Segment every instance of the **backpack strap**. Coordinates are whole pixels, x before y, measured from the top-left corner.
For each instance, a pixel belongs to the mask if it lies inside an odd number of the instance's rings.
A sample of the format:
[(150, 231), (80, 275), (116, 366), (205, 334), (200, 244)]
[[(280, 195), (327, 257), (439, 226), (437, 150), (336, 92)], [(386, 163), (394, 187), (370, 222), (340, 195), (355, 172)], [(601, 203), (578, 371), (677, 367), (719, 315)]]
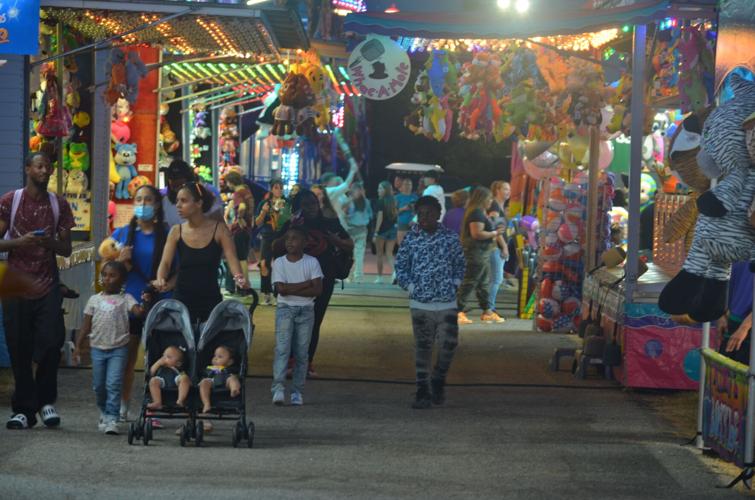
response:
[(53, 231), (53, 235), (57, 235), (57, 231), (60, 214), (60, 209), (59, 202), (58, 198), (56, 194), (51, 192), (48, 192), (49, 199), (54, 218)]
[(11, 239), (11, 231), (13, 227), (16, 214), (20, 205), (21, 200), (23, 195), (23, 188), (17, 189), (14, 193), (12, 201), (9, 225), (4, 236), (4, 239), (9, 240)]

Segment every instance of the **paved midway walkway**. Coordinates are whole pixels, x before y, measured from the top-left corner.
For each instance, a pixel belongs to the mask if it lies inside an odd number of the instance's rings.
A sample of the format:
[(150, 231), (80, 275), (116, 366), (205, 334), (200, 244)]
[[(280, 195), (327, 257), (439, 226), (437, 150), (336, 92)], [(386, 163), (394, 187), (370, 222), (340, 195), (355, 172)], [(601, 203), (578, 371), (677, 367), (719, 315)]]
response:
[[(257, 425), (255, 449), (230, 448), (230, 425), (220, 422), (201, 448), (181, 448), (172, 427), (155, 432), (155, 439), (148, 447), (127, 445), (125, 435), (114, 437), (98, 433), (89, 369), (62, 369), (59, 408), (64, 422), (60, 430), (0, 431), (0, 498), (164, 498), (168, 499), (261, 498), (593, 498), (597, 499), (660, 498), (708, 499), (740, 497), (738, 492), (715, 489), (727, 479), (712, 473), (694, 450), (680, 446), (678, 433), (644, 405), (612, 383), (595, 378), (578, 382), (566, 371), (551, 373), (546, 366), (553, 348), (573, 344), (572, 336), (533, 333), (528, 322), (513, 320), (503, 325), (471, 325), (462, 329), (461, 344), (450, 375), (447, 406), (426, 411), (410, 410), (414, 390), (412, 340), (406, 299), (391, 285), (348, 286), (335, 297), (326, 318), (315, 367), (322, 378), (307, 383), (304, 407), (272, 407), (269, 390), (272, 353), (274, 308), (261, 306), (255, 315), (256, 331), (250, 358), (252, 377), (246, 380), (249, 415)], [(0, 416), (10, 413), (7, 385), (0, 388)], [(513, 296), (503, 296), (502, 308), (513, 303)]]

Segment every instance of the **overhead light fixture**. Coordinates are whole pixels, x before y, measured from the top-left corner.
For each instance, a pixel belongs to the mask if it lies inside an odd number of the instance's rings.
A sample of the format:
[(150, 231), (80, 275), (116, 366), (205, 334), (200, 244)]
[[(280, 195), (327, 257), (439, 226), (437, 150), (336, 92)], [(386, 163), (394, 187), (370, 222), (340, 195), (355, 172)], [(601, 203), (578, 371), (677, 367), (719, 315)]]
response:
[(497, 5), (500, 9), (505, 10), (509, 8), (511, 4), (511, 0), (497, 0)]
[(530, 6), (530, 1), (528, 0), (515, 0), (514, 7), (517, 12), (521, 14), (526, 12), (529, 10)]
[(268, 0), (247, 0), (246, 3), (247, 6), (250, 6), (264, 2)]
[(388, 14), (392, 14), (399, 13), (400, 11), (398, 7), (397, 7), (395, 3), (393, 3), (387, 8), (386, 8), (384, 12)]

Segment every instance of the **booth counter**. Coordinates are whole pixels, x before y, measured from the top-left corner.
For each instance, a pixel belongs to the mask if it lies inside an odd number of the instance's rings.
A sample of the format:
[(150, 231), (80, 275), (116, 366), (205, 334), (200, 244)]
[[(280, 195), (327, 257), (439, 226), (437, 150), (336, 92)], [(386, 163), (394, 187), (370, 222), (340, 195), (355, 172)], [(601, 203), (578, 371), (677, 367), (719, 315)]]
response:
[[(658, 266), (649, 263), (648, 270), (639, 278), (632, 303), (626, 302), (622, 268), (600, 269), (585, 278), (583, 290), (583, 320), (589, 318), (598, 319), (608, 342), (615, 342), (621, 348), (621, 364), (613, 367), (613, 377), (626, 387), (688, 390), (697, 390), (700, 377), (700, 347), (702, 339), (702, 326), (679, 325), (658, 308), (658, 295), (670, 277)], [(716, 348), (718, 344), (716, 332), (711, 328), (711, 347)]]

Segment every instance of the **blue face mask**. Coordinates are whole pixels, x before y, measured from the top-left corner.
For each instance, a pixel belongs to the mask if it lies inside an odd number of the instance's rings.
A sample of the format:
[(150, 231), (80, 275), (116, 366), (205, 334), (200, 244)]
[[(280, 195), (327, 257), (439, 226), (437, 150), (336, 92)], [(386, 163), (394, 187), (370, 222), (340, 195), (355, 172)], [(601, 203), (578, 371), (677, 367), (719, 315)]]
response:
[(152, 220), (154, 217), (155, 210), (153, 205), (138, 205), (134, 207), (134, 214), (138, 219), (143, 220)]

